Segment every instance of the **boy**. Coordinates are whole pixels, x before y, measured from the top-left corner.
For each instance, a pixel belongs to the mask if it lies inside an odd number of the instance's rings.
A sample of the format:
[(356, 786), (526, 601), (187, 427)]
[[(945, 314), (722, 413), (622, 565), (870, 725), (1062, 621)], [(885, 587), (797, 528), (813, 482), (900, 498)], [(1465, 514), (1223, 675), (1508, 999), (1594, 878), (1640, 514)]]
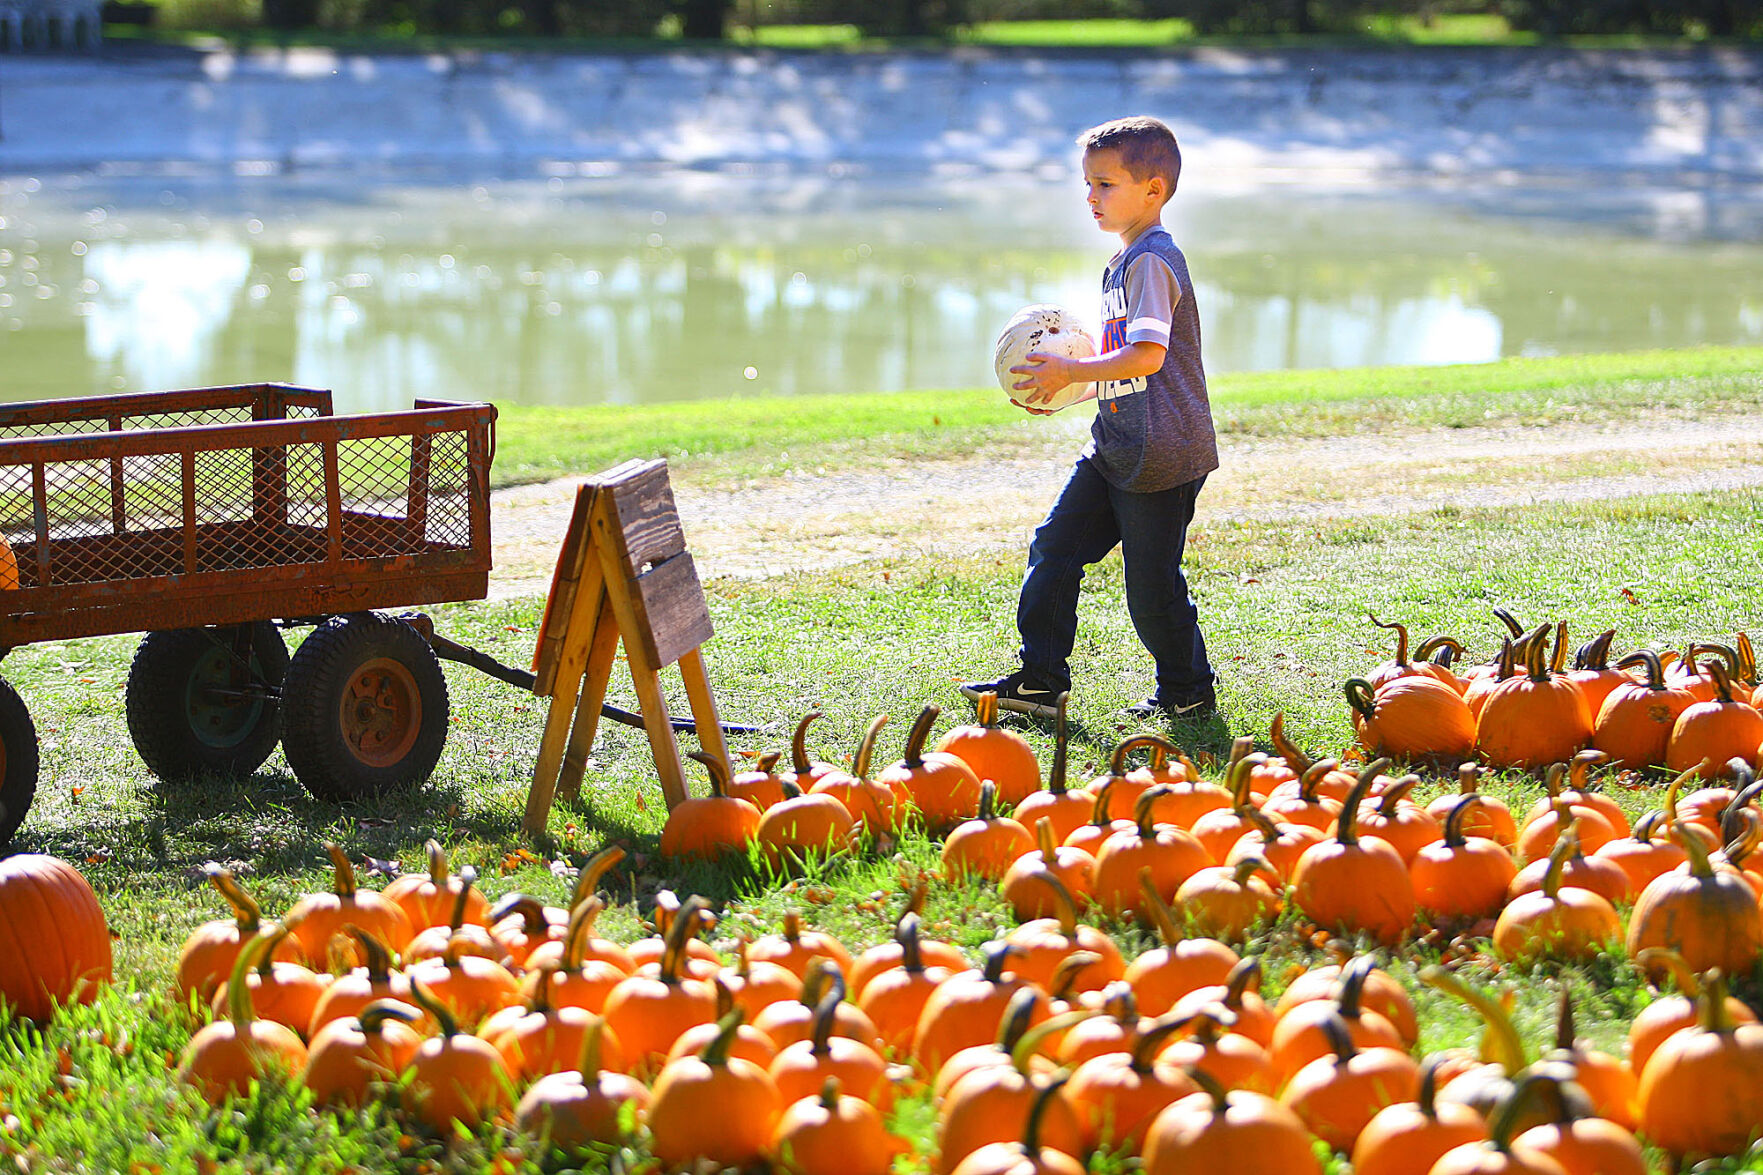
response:
[(1076, 637), (1078, 588), (1085, 569), (1122, 546), (1128, 609), (1137, 634), (1156, 661), (1156, 693), (1127, 712), (1139, 719), (1205, 718), (1215, 712), (1214, 677), (1180, 563), (1197, 493), (1219, 462), (1200, 354), (1199, 322), (1185, 259), (1159, 218), (1179, 179), (1180, 153), (1172, 131), (1156, 118), (1134, 117), (1104, 123), (1079, 136), (1089, 209), (1101, 229), (1118, 235), (1123, 246), (1103, 272), (1103, 334), (1096, 357), (1075, 360), (1037, 351), (1011, 371), (1024, 377), (1013, 386), (1042, 401), (1072, 382), (1094, 381), (1098, 407), (1090, 438), (1053, 507), (1033, 536), (1019, 600), (1020, 669), (998, 681), (967, 683), (959, 689), (968, 698), (995, 691), (1003, 708), (1042, 717), (1055, 715), (1054, 700), (1071, 685), (1068, 662)]

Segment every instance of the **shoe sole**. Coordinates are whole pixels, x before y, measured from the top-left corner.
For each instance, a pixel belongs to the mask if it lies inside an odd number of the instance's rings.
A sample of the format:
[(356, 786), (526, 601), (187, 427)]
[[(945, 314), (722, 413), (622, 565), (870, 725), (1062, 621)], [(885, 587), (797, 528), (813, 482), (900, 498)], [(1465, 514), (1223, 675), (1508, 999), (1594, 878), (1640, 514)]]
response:
[[(999, 695), (997, 702), (1000, 709), (1042, 718), (1056, 718), (1058, 711), (1056, 706), (1049, 704), (1043, 704)], [(977, 701), (982, 691), (965, 686), (960, 686), (957, 691), (971, 701)]]

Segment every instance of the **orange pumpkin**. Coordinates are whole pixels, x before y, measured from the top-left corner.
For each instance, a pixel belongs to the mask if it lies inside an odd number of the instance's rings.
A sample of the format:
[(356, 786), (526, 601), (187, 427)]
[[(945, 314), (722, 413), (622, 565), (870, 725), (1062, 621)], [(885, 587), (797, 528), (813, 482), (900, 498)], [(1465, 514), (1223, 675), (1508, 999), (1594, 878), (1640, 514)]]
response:
[(903, 1143), (887, 1132), (878, 1108), (859, 1097), (845, 1095), (838, 1077), (827, 1077), (817, 1096), (788, 1101), (775, 1129), (771, 1145), (777, 1169), (788, 1175), (888, 1175), (895, 1157), (906, 1149)]
[(1570, 992), (1563, 987), (1559, 999), (1555, 1048), (1543, 1056), (1546, 1063), (1569, 1066), (1575, 1082), (1583, 1092), (1593, 1112), (1630, 1131), (1636, 1126), (1634, 1099), (1637, 1092), (1637, 1076), (1626, 1061), (1591, 1047), (1576, 1036), (1573, 999)]
[(977, 813), (980, 797), (980, 780), (962, 759), (944, 752), (924, 750), (932, 727), (941, 712), (940, 707), (929, 703), (921, 711), (909, 731), (902, 758), (878, 774), (877, 780), (908, 799), (917, 816), (933, 833), (945, 831)]
[(1359, 955), (1344, 966), (1333, 999), (1307, 1000), (1290, 1008), (1276, 1020), (1268, 1052), (1278, 1085), (1284, 1086), (1307, 1064), (1338, 1050), (1327, 1026), (1337, 1022), (1349, 1035), (1355, 1049), (1383, 1048), (1406, 1052), (1401, 1032), (1391, 1020), (1364, 1004), (1364, 987), (1369, 976), (1377, 970), (1374, 958)]
[(1596, 715), (1591, 746), (1606, 753), (1614, 767), (1636, 771), (1652, 765), (1663, 764), (1672, 729), (1681, 713), (1697, 701), (1688, 690), (1668, 685), (1658, 654), (1644, 649), (1623, 658), (1617, 663), (1619, 669), (1643, 669), (1643, 675), (1638, 682), (1631, 677), (1607, 693)]
[(91, 1002), (100, 987), (111, 982), (113, 965), (111, 941), (103, 910), (85, 878), (69, 864), (48, 855), (20, 854), (0, 859), (0, 1000), (14, 1015), (34, 1021), (48, 1021), (56, 1006)]
[[(453, 912), (461, 884), (452, 874), (447, 853), (438, 841), (430, 838), (425, 845), (427, 872), (400, 875), (387, 884), (381, 895), (403, 909), (412, 931), (419, 932), (432, 926), (447, 924)], [(468, 900), (460, 921), (485, 926), (488, 914), (488, 903), (481, 892), (476, 892)], [(394, 942), (386, 944), (399, 951), (405, 944)]]
[(731, 775), (726, 761), (701, 751), (693, 751), (689, 756), (704, 765), (710, 776), (710, 794), (705, 797), (690, 797), (672, 807), (662, 828), (658, 847), (663, 856), (711, 860), (730, 853), (745, 854), (748, 845), (754, 840), (761, 817), (759, 809), (749, 801), (727, 794)]
[(1353, 1175), (1409, 1175), (1427, 1171), (1448, 1149), (1487, 1138), (1486, 1119), (1466, 1105), (1434, 1100), (1440, 1061), (1431, 1058), (1423, 1065), (1416, 1101), (1392, 1103), (1377, 1112), (1360, 1132), (1351, 1153)]
[(997, 694), (986, 691), (977, 697), (975, 724), (951, 728), (937, 742), (934, 750), (952, 755), (964, 762), (981, 781), (991, 780), (995, 785), (1001, 802), (1013, 807), (1040, 788), (1040, 766), (1032, 747), (1022, 736), (999, 725)]
[(1007, 972), (1008, 961), (1015, 948), (1009, 944), (997, 940), (985, 945), (983, 966), (951, 975), (935, 987), (924, 1004), (913, 1035), (912, 1054), (925, 1072), (935, 1074), (945, 1061), (961, 1049), (990, 1042), (1012, 996), (1024, 987), (1035, 993), (1032, 1005), (1034, 1023), (1046, 1020), (1051, 1014), (1044, 994), (1022, 977)]
[(1249, 855), (1228, 866), (1211, 866), (1198, 870), (1183, 882), (1175, 893), (1173, 905), (1186, 911), (1195, 929), (1202, 935), (1232, 941), (1241, 941), (1252, 928), (1277, 916), (1283, 907), (1283, 898), (1267, 881), (1255, 874), (1263, 874), (1277, 884), (1282, 880), (1265, 858)]
[[(330, 980), (328, 975), (321, 976), (302, 964), (277, 960), (278, 939), (288, 936), (285, 924), (269, 924), (264, 928), (270, 942), (245, 977), (247, 995), (254, 1014), (258, 1019), (279, 1023), (304, 1036), (311, 1026), (315, 1009)], [(229, 989), (220, 989), (215, 994), (212, 1010), (216, 1016), (226, 1016), (230, 995)]]
[(1435, 1161), (1428, 1175), (1567, 1175), (1565, 1169), (1549, 1155), (1516, 1140), (1539, 1084), (1548, 1078), (1542, 1074), (1532, 1074), (1521, 1080), (1502, 1100), (1490, 1121), (1489, 1135), (1485, 1140), (1462, 1144), (1447, 1151)]
[(1583, 692), (1569, 679), (1552, 674), (1543, 661), (1548, 642), (1539, 638), (1528, 647), (1525, 673), (1511, 677), (1494, 688), (1483, 705), (1477, 724), (1475, 748), (1486, 762), (1495, 767), (1535, 768), (1567, 759), (1589, 742), (1593, 729), (1592, 715)]
[(1035, 1093), (1024, 1127), (1021, 1141), (988, 1143), (971, 1152), (954, 1167), (951, 1175), (1082, 1175), (1086, 1168), (1082, 1162), (1056, 1147), (1042, 1144), (1043, 1126), (1049, 1110), (1062, 1102), (1061, 1093), (1069, 1077), (1062, 1075), (1036, 1080)]
[[(1589, 890), (1605, 898), (1612, 906), (1630, 904), (1637, 892), (1632, 888), (1628, 873), (1620, 865), (1599, 856), (1587, 856), (1582, 852), (1576, 834), (1565, 838), (1573, 843), (1559, 874), (1559, 884)], [(1543, 877), (1550, 867), (1552, 859), (1546, 858), (1528, 864), (1513, 877), (1508, 888), (1508, 899), (1541, 889)], [(1575, 829), (1578, 818), (1569, 821), (1568, 829)]]
[(1420, 848), (1409, 862), (1409, 871), (1419, 908), (1447, 918), (1479, 919), (1496, 917), (1506, 901), (1507, 889), (1518, 869), (1507, 849), (1488, 837), (1464, 835), (1465, 816), (1486, 802), (1480, 794), (1473, 792), (1453, 797), (1454, 804), (1444, 823), (1442, 840)]
[(1648, 947), (1665, 947), (1679, 952), (1693, 971), (1717, 967), (1729, 973), (1743, 973), (1754, 967), (1763, 945), (1763, 921), (1754, 891), (1735, 871), (1713, 869), (1702, 843), (1680, 824), (1678, 842), (1689, 853), (1688, 872), (1665, 872), (1649, 883), (1637, 899), (1629, 920), (1627, 947), (1631, 957)]
[(339, 845), (327, 843), (325, 847), (332, 863), (334, 880), (331, 892), (305, 895), (290, 909), (285, 920), (289, 931), (297, 940), (306, 957), (315, 961), (327, 960), (331, 939), (351, 924), (358, 926), (383, 942), (401, 946), (413, 937), (414, 929), (401, 907), (378, 892), (358, 889), (353, 866)]
[[(238, 883), (231, 870), (210, 861), (205, 868), (205, 874), (233, 910), (233, 918), (205, 922), (189, 935), (180, 949), (175, 990), (181, 1004), (189, 1005), (193, 999), (202, 1006), (210, 1005), (216, 992), (226, 980), (241, 948), (261, 931), (261, 911), (257, 904)], [(300, 957), (298, 942), (284, 936), (277, 945), (279, 956), (289, 961), (298, 961)]]
[(650, 1092), (640, 1081), (623, 1073), (602, 1068), (603, 1019), (595, 1015), (588, 1020), (576, 1070), (550, 1074), (531, 1084), (515, 1108), (515, 1125), (528, 1134), (546, 1139), (551, 1146), (567, 1151), (596, 1146), (615, 1146), (628, 1141), (627, 1115), (631, 1127), (640, 1127), (646, 1116)]
[(1152, 924), (1161, 939), (1161, 945), (1141, 953), (1128, 964), (1124, 977), (1133, 987), (1143, 1013), (1158, 1016), (1171, 1009), (1179, 999), (1198, 988), (1226, 984), (1241, 958), (1231, 947), (1214, 939), (1186, 936), (1166, 902), (1161, 897), (1148, 870), (1140, 878), (1142, 901)]
[(1034, 850), (1035, 840), (1024, 826), (1015, 820), (997, 813), (998, 788), (989, 778), (982, 782), (980, 805), (975, 817), (956, 826), (945, 839), (941, 852), (944, 875), (954, 881), (975, 876), (999, 882), (1019, 857)]
[(1379, 759), (1366, 766), (1347, 800), (1333, 839), (1311, 847), (1299, 859), (1292, 876), (1292, 898), (1297, 907), (1318, 924), (1350, 933), (1365, 930), (1388, 944), (1397, 941), (1408, 931), (1417, 910), (1408, 870), (1399, 853), (1384, 840), (1358, 836), (1356, 823), (1359, 806), (1389, 759)]
[(885, 1114), (892, 1108), (895, 1092), (886, 1060), (870, 1043), (847, 1035), (836, 1035), (837, 1013), (844, 989), (832, 985), (817, 1004), (809, 1036), (780, 1048), (767, 1069), (785, 1106), (814, 1095), (830, 1077), (838, 1080), (844, 1088)]
[(434, 1129), (451, 1133), (460, 1126), (469, 1130), (510, 1110), (513, 1105), (513, 1081), (498, 1051), (484, 1039), (462, 1032), (448, 1005), (428, 991), (421, 979), (412, 975), (411, 992), (417, 1004), (435, 1020), (438, 1034), (423, 1041), (410, 1061), (408, 1080), (401, 1091), (405, 1110)]
[(897, 924), (894, 936), (900, 952), (900, 965), (875, 973), (857, 994), (856, 1004), (874, 1023), (882, 1047), (898, 1058), (907, 1058), (924, 1007), (941, 982), (957, 972), (944, 965), (929, 963), (920, 948), (919, 932), (920, 920), (916, 912), (908, 912)]
[(1448, 684), (1430, 675), (1411, 675), (1394, 679), (1376, 689), (1363, 678), (1350, 678), (1344, 686), (1359, 743), (1369, 754), (1403, 760), (1459, 761), (1476, 746), (1477, 722), (1462, 694)]
[(690, 1026), (714, 1019), (717, 995), (709, 982), (688, 976), (684, 970), (686, 943), (702, 924), (698, 916), (707, 904), (697, 896), (689, 897), (669, 926), (666, 950), (654, 975), (639, 972), (620, 982), (607, 996), (602, 1016), (638, 1065), (653, 1065), (665, 1059), (675, 1039)]
[(1342, 1017), (1334, 1014), (1317, 1024), (1331, 1051), (1309, 1062), (1293, 1073), (1279, 1097), (1282, 1103), (1294, 1111), (1305, 1124), (1333, 1150), (1350, 1152), (1372, 1118), (1385, 1107), (1417, 1098), (1420, 1077), (1418, 1064), (1398, 1048), (1382, 1047), (1359, 1048)]
[(427, 1018), (421, 1010), (407, 1003), (390, 998), (371, 1001), (360, 1010), (359, 1016), (349, 1014), (330, 1021), (312, 1036), (307, 1060), (299, 1079), (316, 1103), (354, 1107), (365, 1105), (374, 1095), (376, 1086), (392, 1085), (410, 1065), (423, 1040), (413, 1026)]
[(654, 1157), (667, 1164), (689, 1164), (707, 1160), (721, 1166), (745, 1166), (756, 1162), (766, 1154), (783, 1110), (777, 1087), (765, 1070), (728, 1052), (736, 1027), (743, 1019), (738, 1008), (721, 1018), (723, 1032), (701, 1055), (684, 1057), (667, 1064), (658, 1075), (651, 1093), (648, 1120)]
[(1173, 826), (1154, 823), (1155, 805), (1168, 791), (1168, 785), (1156, 785), (1143, 792), (1136, 803), (1134, 826), (1111, 833), (1095, 853), (1094, 896), (1103, 909), (1111, 913), (1128, 913), (1148, 918), (1141, 878), (1149, 870), (1153, 890), (1166, 899), (1172, 897), (1184, 881), (1213, 862), (1213, 858), (1193, 834)]
[(1138, 1034), (1128, 1050), (1102, 1054), (1076, 1065), (1064, 1095), (1077, 1112), (1083, 1127), (1085, 1146), (1090, 1149), (1125, 1144), (1133, 1151), (1141, 1150), (1146, 1132), (1157, 1114), (1174, 1101), (1198, 1090), (1198, 1085), (1181, 1067), (1158, 1056), (1171, 1034), (1184, 1026), (1174, 1021), (1164, 1021)]
[[(823, 716), (820, 711), (810, 711), (799, 721), (793, 733), (790, 749), (792, 767), (780, 778), (788, 778), (804, 791), (811, 791), (822, 781), (843, 773), (843, 769), (834, 763), (811, 759), (806, 748), (807, 732), (811, 724)], [(761, 797), (766, 801), (759, 805), (762, 809), (783, 798), (780, 790)], [(765, 770), (775, 765), (775, 759)], [(759, 761), (765, 765), (765, 756)]]
[(1058, 844), (1056, 831), (1050, 817), (1042, 816), (1035, 825), (1037, 848), (1024, 853), (1013, 861), (1004, 874), (999, 886), (1001, 894), (1011, 905), (1015, 916), (1021, 921), (1054, 915), (1058, 898), (1052, 888), (1044, 883), (1043, 872), (1056, 877), (1080, 907), (1088, 905), (1093, 891), (1095, 858), (1083, 849)]
[(1360, 834), (1384, 840), (1397, 850), (1407, 865), (1421, 848), (1439, 841), (1442, 836), (1441, 823), (1408, 797), (1419, 780), (1419, 776), (1407, 775), (1387, 785), (1370, 811), (1360, 811), (1358, 818)]
[[(781, 774), (775, 770), (783, 752), (769, 751), (758, 756), (754, 769), (733, 774), (724, 788), (727, 797), (745, 800), (762, 812), (784, 799), (783, 781), (786, 777), (801, 791), (808, 792), (820, 778), (838, 770), (829, 764), (818, 764), (827, 770), (819, 771), (811, 767), (806, 784), (801, 775), (787, 772)], [(805, 717), (798, 729), (799, 738), (808, 723), (821, 715), (816, 712)]]
[[(1039, 1091), (1032, 1063), (1048, 1037), (1069, 1026), (1078, 1013), (1043, 1022), (1023, 1033), (1012, 1048), (1007, 1064), (982, 1064), (967, 1071), (943, 1092), (938, 1118), (940, 1152), (936, 1170), (947, 1175), (968, 1155), (988, 1144), (1007, 1143), (1023, 1137)], [(1074, 1156), (1084, 1153), (1084, 1129), (1074, 1105), (1064, 1097), (1055, 1097), (1047, 1104), (1040, 1125), (1041, 1144)]]
[(801, 867), (812, 860), (823, 859), (845, 848), (849, 843), (857, 823), (848, 809), (831, 795), (820, 793), (803, 793), (788, 779), (783, 784), (785, 798), (764, 811), (754, 836), (773, 870), (785, 871)]
[(1228, 851), (1222, 864), (1234, 867), (1247, 857), (1261, 857), (1274, 869), (1281, 884), (1288, 882), (1298, 860), (1309, 847), (1329, 839), (1330, 833), (1308, 825), (1277, 824), (1258, 811), (1251, 809), (1246, 812), (1252, 828), (1243, 834)]
[[(1678, 953), (1662, 948), (1647, 948), (1634, 957), (1636, 964), (1653, 982), (1660, 982), (1667, 974), (1674, 979), (1679, 995), (1659, 995), (1633, 1017), (1627, 1034), (1628, 1056), (1631, 1071), (1639, 1078), (1654, 1050), (1674, 1033), (1697, 1026), (1704, 986)], [(1726, 1020), (1736, 1023), (1757, 1023), (1756, 1018), (1747, 1005), (1728, 995), (1722, 1014)]]
[(1558, 841), (1549, 858), (1539, 889), (1513, 898), (1500, 913), (1492, 937), (1495, 948), (1508, 958), (1525, 959), (1543, 956), (1586, 961), (1622, 937), (1621, 921), (1610, 901), (1595, 892), (1561, 883), (1562, 869), (1567, 859), (1577, 851), (1577, 840), (1570, 832)]
[(1427, 811), (1442, 825), (1461, 795), (1476, 794), (1481, 796), (1483, 802), (1464, 817), (1463, 829), (1464, 835), (1486, 837), (1510, 850), (1517, 842), (1516, 820), (1504, 802), (1479, 791), (1479, 780), (1483, 770), (1477, 763), (1465, 762), (1458, 766), (1459, 789), (1457, 793), (1449, 793), (1436, 797), (1426, 805)]
[(1063, 961), (1080, 952), (1090, 952), (1095, 960), (1067, 978), (1073, 991), (1097, 991), (1124, 975), (1125, 963), (1118, 947), (1110, 936), (1094, 927), (1077, 923), (1077, 902), (1058, 879), (1047, 872), (1041, 878), (1041, 885), (1054, 894), (1054, 916), (1021, 923), (1006, 935), (1004, 941), (1015, 949), (1009, 966), (1012, 972), (1046, 989), (1052, 989), (1054, 976)]
[(1144, 1175), (1190, 1175), (1194, 1172), (1230, 1172), (1234, 1175), (1321, 1175), (1322, 1167), (1312, 1147), (1310, 1131), (1293, 1112), (1267, 1095), (1245, 1090), (1227, 1091), (1205, 1073), (1190, 1069), (1189, 1075), (1203, 1091), (1173, 1103), (1159, 1114), (1147, 1132), (1143, 1155)]
[(1636, 1102), (1640, 1128), (1650, 1141), (1680, 1159), (1687, 1154), (1738, 1155), (1749, 1147), (1763, 1118), (1763, 1026), (1736, 1023), (1725, 1014), (1727, 994), (1723, 973), (1717, 968), (1704, 975), (1704, 989), (1698, 1002), (1699, 1026), (1674, 1033), (1656, 1048), (1641, 1071)]
[(202, 1027), (190, 1039), (180, 1057), (179, 1080), (195, 1089), (210, 1105), (218, 1105), (230, 1097), (244, 1097), (251, 1085), (275, 1072), (292, 1078), (306, 1065), (307, 1048), (294, 1031), (281, 1023), (255, 1018), (247, 992), (246, 974), (274, 948), (273, 936), (284, 932), (278, 923), (265, 923), (265, 932), (241, 948), (225, 988), (227, 1016)]
[(1666, 809), (1653, 809), (1636, 821), (1631, 836), (1613, 840), (1600, 847), (1593, 855), (1617, 866), (1627, 875), (1630, 893), (1637, 895), (1656, 877), (1677, 867), (1688, 859), (1687, 852), (1667, 834)]
[(385, 945), (358, 927), (352, 927), (349, 933), (357, 942), (362, 962), (361, 966), (328, 982), (313, 1005), (309, 1028), (301, 1030), (314, 1042), (319, 1031), (334, 1020), (361, 1016), (369, 1004), (384, 999), (408, 1003), (409, 995), (408, 984), (403, 974), (393, 968), (391, 955)]
[(1177, 1025), (1186, 1034), (1168, 1045), (1159, 1056), (1160, 1060), (1186, 1069), (1204, 1072), (1227, 1088), (1248, 1089), (1271, 1094), (1277, 1087), (1277, 1080), (1270, 1056), (1262, 1044), (1237, 1030), (1243, 1018), (1219, 1002), (1200, 1003), (1193, 1012), (1182, 1012), (1187, 1000), (1203, 994), (1197, 991), (1184, 999), (1166, 1019)]
[(884, 713), (871, 721), (857, 749), (850, 772), (835, 771), (824, 774), (812, 787), (811, 794), (829, 796), (844, 805), (859, 826), (875, 835), (895, 835), (900, 831), (905, 813), (899, 796), (887, 785), (871, 779), (870, 772), (876, 737), (889, 718)]
[(1732, 774), (1729, 762), (1736, 758), (1755, 768), (1758, 764), (1760, 747), (1763, 743), (1763, 714), (1749, 704), (1736, 698), (1732, 680), (1726, 668), (1717, 661), (1709, 661), (1708, 667), (1716, 686), (1714, 699), (1696, 703), (1683, 710), (1674, 723), (1665, 756), (1665, 766), (1675, 772), (1697, 767), (1705, 780)]

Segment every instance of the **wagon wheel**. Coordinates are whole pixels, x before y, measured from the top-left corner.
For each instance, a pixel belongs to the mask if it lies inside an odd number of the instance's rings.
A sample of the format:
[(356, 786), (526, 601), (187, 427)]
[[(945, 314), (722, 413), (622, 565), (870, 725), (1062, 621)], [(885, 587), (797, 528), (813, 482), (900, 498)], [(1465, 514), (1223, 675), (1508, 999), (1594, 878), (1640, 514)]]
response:
[(38, 748), (34, 724), (23, 700), (11, 684), (0, 678), (0, 846), (5, 846), (22, 822), (32, 802), (36, 788), (39, 767)]
[(143, 639), (132, 662), (126, 688), (126, 721), (137, 752), (156, 776), (168, 781), (182, 781), (209, 775), (237, 777), (251, 774), (270, 756), (281, 736), (280, 706), (276, 695), (290, 661), (279, 630), (267, 620), (242, 625), (154, 631)]
[(442, 752), (449, 719), (449, 698), (439, 661), (425, 639), (409, 625), (369, 612), (332, 618), (312, 632), (295, 653), (288, 670), (283, 691), (284, 751), (294, 773), (311, 794), (324, 799), (345, 800), (418, 785), (430, 776)]

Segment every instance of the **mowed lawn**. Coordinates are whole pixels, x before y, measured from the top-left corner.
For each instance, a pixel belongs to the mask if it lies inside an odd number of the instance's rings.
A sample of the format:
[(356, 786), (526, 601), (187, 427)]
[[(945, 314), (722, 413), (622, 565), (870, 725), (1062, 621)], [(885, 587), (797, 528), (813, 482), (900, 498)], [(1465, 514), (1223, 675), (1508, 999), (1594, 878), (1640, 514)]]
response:
[[(167, 993), (179, 945), (194, 926), (225, 911), (202, 877), (206, 862), (228, 863), (270, 914), (327, 885), (326, 841), (351, 855), (420, 869), (424, 840), (438, 838), (493, 898), (518, 889), (555, 903), (568, 896), (571, 868), (610, 843), (630, 854), (608, 879), (603, 934), (635, 938), (658, 890), (706, 895), (723, 916), (718, 941), (772, 932), (792, 908), (855, 948), (886, 940), (904, 888), (938, 866), (938, 846), (921, 838), (833, 862), (790, 884), (747, 862), (685, 868), (654, 851), (665, 809), (642, 733), (603, 724), (580, 802), (555, 809), (547, 836), (532, 844), (517, 832), (544, 717), (544, 701), (451, 664), (452, 730), (434, 780), (412, 794), (341, 807), (308, 798), (277, 753), (253, 778), (173, 786), (154, 781), (129, 745), (122, 700), (135, 636), (14, 649), (3, 670), (31, 706), (43, 753), (38, 798), (14, 848), (55, 854), (81, 867), (98, 891), (116, 935), (117, 986), (93, 1008), (64, 1014), (41, 1037), (18, 1027), (0, 1030), (0, 1153), (32, 1170), (538, 1169), (542, 1156), (510, 1130), (489, 1127), (471, 1139), (435, 1139), (378, 1109), (350, 1116), (311, 1112), (298, 1092), (275, 1087), (225, 1113), (212, 1113), (175, 1082), (175, 1060), (193, 1026)], [(1617, 650), (1675, 648), (1756, 626), (1763, 589), (1763, 493), (1741, 489), (1483, 509), (1457, 506), (1384, 515), (1362, 511), (1283, 522), (1200, 522), (1191, 539), (1193, 582), (1221, 678), (1220, 718), (1172, 733), (1202, 763), (1223, 759), (1233, 738), (1249, 734), (1264, 751), (1274, 715), (1311, 754), (1341, 753), (1352, 740), (1340, 683), (1389, 656), (1393, 642), (1365, 614), (1460, 638), (1478, 661), (1496, 651), (1501, 605), (1527, 625), (1566, 619), (1573, 644), (1614, 627)], [(706, 650), (723, 715), (766, 728), (732, 742), (742, 753), (780, 749), (804, 712), (822, 710), (809, 741), (816, 758), (848, 759), (868, 721), (886, 712), (877, 765), (898, 759), (910, 720), (926, 703), (943, 707), (938, 732), (970, 717), (955, 681), (1009, 666), (1020, 560), (886, 557), (820, 575), (717, 580), (705, 584), (717, 635)], [(1540, 431), (1563, 421), (1635, 428), (1658, 415), (1755, 420), (1763, 410), (1763, 352), (1724, 350), (1502, 363), (1479, 368), (1262, 375), (1218, 382), (1218, 420), (1227, 435), (1345, 437), (1394, 425), (1408, 438), (1490, 423)], [(714, 483), (778, 471), (778, 452), (878, 453), (925, 460), (981, 446), (1021, 426), (992, 394), (965, 392), (668, 406), (664, 412), (510, 410), (501, 426), (498, 484), (602, 467), (622, 457), (668, 454), (691, 479)], [(1071, 775), (1080, 782), (1098, 774), (1121, 737), (1144, 730), (1116, 713), (1150, 687), (1150, 666), (1129, 627), (1117, 557), (1085, 580), (1072, 709)], [(1509, 988), (1532, 1055), (1547, 1048), (1559, 990), (1575, 994), (1582, 1034), (1615, 1052), (1631, 1014), (1652, 996), (1619, 954), (1589, 966), (1518, 969), (1486, 957), (1461, 972), (1479, 985)], [(543, 600), (530, 598), (431, 608), (442, 633), (518, 666), (529, 661)], [(970, 951), (1012, 924), (993, 886), (932, 882), (925, 925)], [(1475, 1044), (1477, 1022), (1414, 977), (1453, 944), (1434, 938), (1385, 957), (1421, 1006), (1422, 1050)], [(1245, 946), (1261, 954), (1270, 995), (1324, 952), (1288, 918)], [(895, 1126), (927, 1156), (932, 1113), (923, 1097), (903, 1102)], [(1514, 775), (1488, 787), (1521, 813), (1542, 793), (1536, 781)], [(1658, 802), (1652, 783), (1625, 779), (1609, 789), (1634, 814)], [(1017, 727), (1049, 762), (1051, 731), (1027, 722)], [(1129, 955), (1151, 942), (1139, 928), (1111, 924)], [(614, 679), (615, 702), (634, 707), (628, 684)], [(1738, 990), (1754, 1002), (1763, 990), (1747, 975)]]

